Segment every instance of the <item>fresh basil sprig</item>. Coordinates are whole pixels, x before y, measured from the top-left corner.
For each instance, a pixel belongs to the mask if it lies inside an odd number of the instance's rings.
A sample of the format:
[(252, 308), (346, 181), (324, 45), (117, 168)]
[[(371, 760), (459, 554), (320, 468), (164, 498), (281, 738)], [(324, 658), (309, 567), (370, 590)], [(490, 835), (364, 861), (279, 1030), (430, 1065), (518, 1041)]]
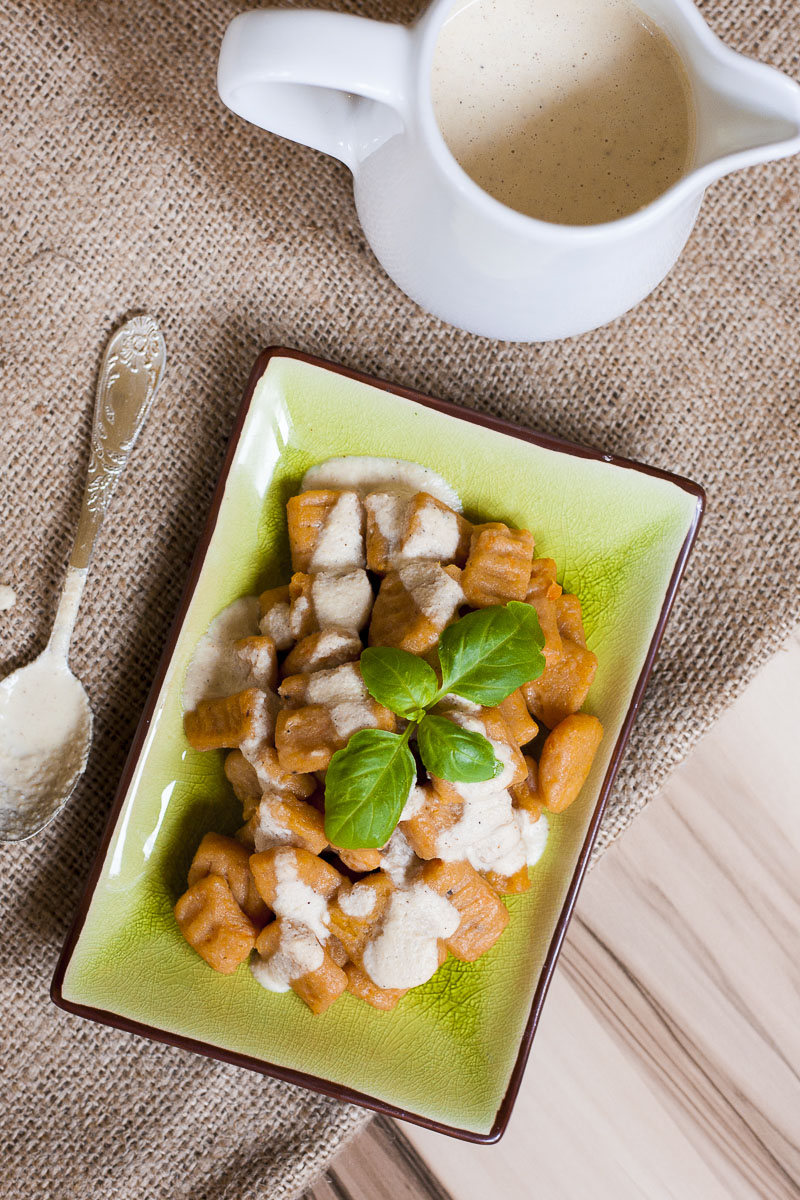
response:
[(436, 695), (438, 684), (436, 673), (426, 661), (405, 651), (388, 647), (366, 648), (361, 654), (360, 669), (367, 689), (376, 701), (402, 717), (420, 720)]
[(454, 782), (481, 782), (497, 777), (503, 769), (486, 737), (429, 711), (450, 692), (482, 706), (496, 706), (519, 686), (540, 676), (546, 663), (542, 652), (544, 638), (533, 606), (512, 602), (470, 613), (442, 631), (437, 648), (443, 677), (440, 686), (433, 668), (417, 656), (395, 648), (373, 646), (362, 653), (360, 665), (366, 688), (376, 701), (410, 722), (402, 735), (374, 729), (358, 731), (332, 758), (326, 777), (325, 832), (332, 844), (346, 849), (377, 848), (385, 844), (399, 820), (416, 775), (415, 760), (407, 744), (415, 730), (421, 759), (431, 775)]
[(426, 715), (417, 727), (417, 742), (422, 762), (431, 775), (454, 782), (482, 782), (496, 777), (503, 771), (503, 765), (496, 757), (491, 743), (480, 733), (463, 728), (445, 717), (434, 715)]
[(331, 759), (326, 778), (325, 833), (332, 845), (347, 849), (376, 848), (384, 845), (398, 821), (416, 776), (416, 763), (407, 745), (411, 726), (404, 735), (373, 729), (359, 731), (351, 737), (346, 747), (336, 752)]
[(512, 601), (504, 607), (491, 607), (472, 612), (444, 630), (440, 637), (438, 651), (443, 676), (441, 694), (451, 692), (476, 703), (490, 707), (497, 705), (518, 687), (542, 674), (545, 662), (542, 650), (544, 640), (535, 609), (530, 605)]

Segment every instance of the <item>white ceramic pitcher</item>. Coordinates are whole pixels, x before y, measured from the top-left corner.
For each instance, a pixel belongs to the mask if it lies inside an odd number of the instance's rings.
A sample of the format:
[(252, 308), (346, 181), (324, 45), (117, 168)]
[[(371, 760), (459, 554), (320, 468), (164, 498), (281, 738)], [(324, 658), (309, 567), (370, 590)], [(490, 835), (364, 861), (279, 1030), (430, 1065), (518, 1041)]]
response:
[(431, 66), (437, 36), (454, 0), (436, 0), (410, 28), (327, 11), (268, 10), (245, 12), (231, 21), (222, 43), (218, 73), (219, 94), (227, 106), (248, 121), (341, 159), (353, 172), (356, 209), (370, 245), (386, 271), (408, 295), (438, 317), (471, 332), (507, 340), (542, 341), (579, 334), (616, 318), (646, 296), (668, 273), (689, 236), (706, 186), (732, 170), (800, 152), (800, 86), (777, 71), (731, 51), (711, 32), (690, 0), (638, 0), (639, 6), (669, 37), (681, 55), (691, 81), (697, 120), (695, 160), (692, 170), (647, 206), (621, 219), (592, 226), (569, 226), (543, 222), (513, 211), (486, 193), (463, 171), (447, 147), (435, 120), (431, 94)]

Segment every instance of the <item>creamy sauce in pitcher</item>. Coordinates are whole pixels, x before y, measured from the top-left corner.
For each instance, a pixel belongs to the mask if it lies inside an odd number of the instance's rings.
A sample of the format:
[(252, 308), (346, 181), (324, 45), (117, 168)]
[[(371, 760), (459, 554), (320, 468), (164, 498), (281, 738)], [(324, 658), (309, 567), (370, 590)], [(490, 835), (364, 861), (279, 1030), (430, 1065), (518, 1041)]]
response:
[(447, 145), (463, 169), (489, 194), (517, 211), (550, 222), (583, 225), (609, 221), (631, 213), (656, 198), (688, 170), (693, 152), (694, 119), (689, 80), (680, 58), (668, 38), (630, 0), (457, 0), (441, 31), (434, 55), (431, 84), (435, 115)]

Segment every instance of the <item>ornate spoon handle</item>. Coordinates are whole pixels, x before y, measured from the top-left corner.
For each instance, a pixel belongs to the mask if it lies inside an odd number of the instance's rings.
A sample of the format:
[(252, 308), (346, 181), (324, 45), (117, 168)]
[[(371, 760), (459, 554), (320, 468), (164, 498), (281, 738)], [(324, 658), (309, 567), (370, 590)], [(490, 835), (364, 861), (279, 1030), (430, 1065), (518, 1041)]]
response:
[(69, 566), (84, 571), (88, 566), (94, 544), (116, 484), (151, 406), (164, 372), (166, 357), (164, 339), (154, 319), (148, 315), (139, 315), (130, 319), (112, 335), (102, 360), (97, 387), (90, 459), (81, 515)]

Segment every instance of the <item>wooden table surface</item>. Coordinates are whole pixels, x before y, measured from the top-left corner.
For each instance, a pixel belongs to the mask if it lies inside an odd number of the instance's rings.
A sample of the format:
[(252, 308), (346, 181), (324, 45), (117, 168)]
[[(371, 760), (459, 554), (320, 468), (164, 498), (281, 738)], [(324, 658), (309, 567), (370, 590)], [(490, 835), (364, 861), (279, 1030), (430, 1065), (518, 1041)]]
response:
[(404, 1124), (377, 1118), (337, 1159), (306, 1200), (590, 1200), (785, 1200), (800, 1197), (800, 634), (799, 629), (589, 875), (582, 890), (541, 1021), (515, 1111), (504, 1139), (493, 1147), (474, 1146)]

